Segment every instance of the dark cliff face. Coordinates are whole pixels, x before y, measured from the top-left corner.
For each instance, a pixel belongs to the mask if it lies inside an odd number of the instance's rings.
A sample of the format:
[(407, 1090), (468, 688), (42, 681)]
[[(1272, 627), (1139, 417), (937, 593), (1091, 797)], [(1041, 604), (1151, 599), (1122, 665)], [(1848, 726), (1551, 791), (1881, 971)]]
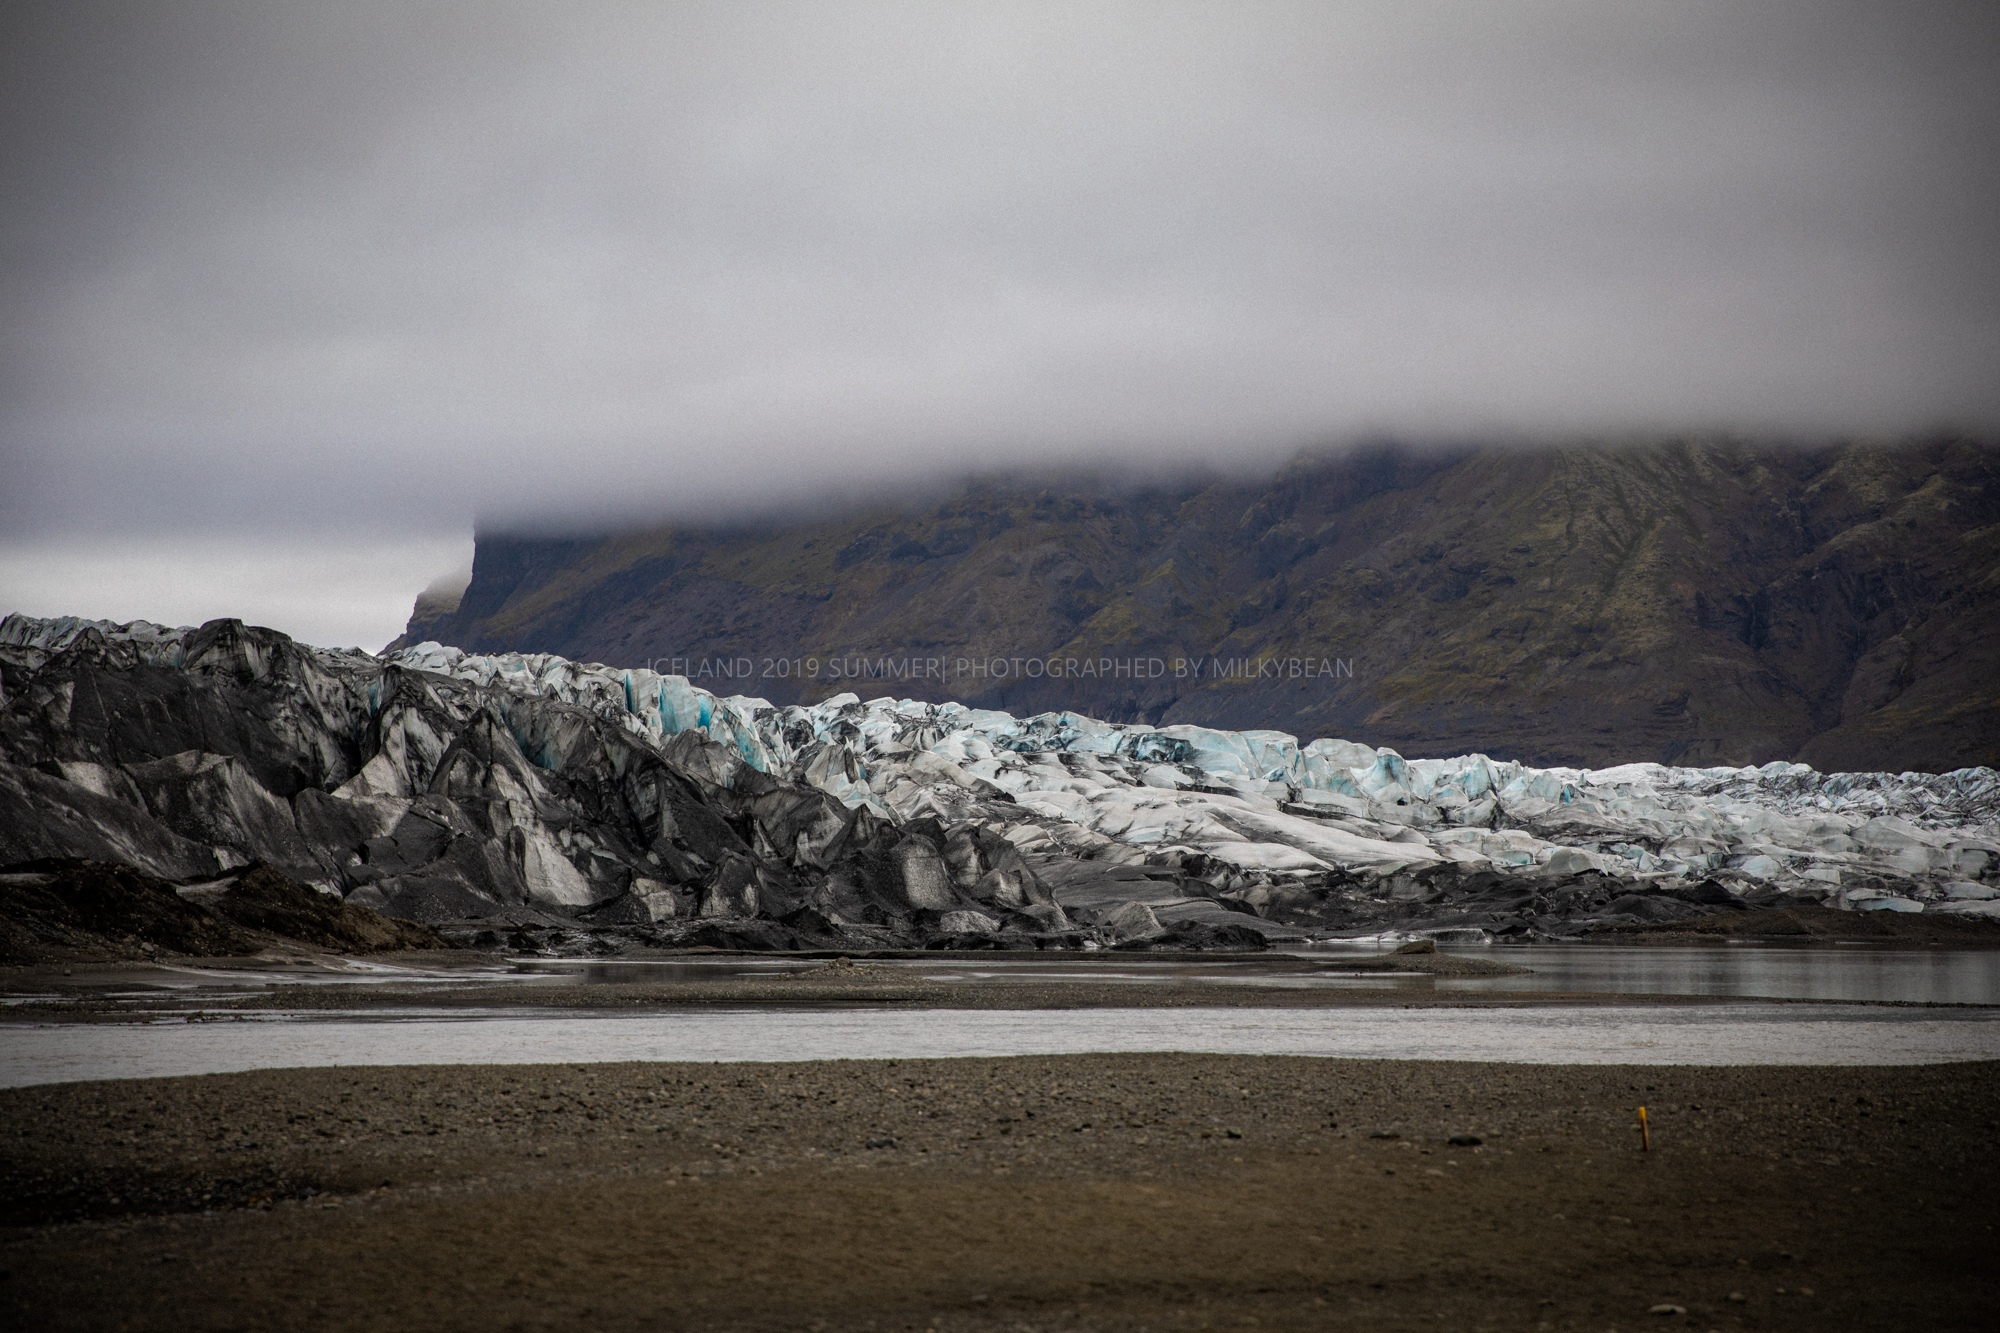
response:
[(1803, 449), (1718, 442), (1438, 451), (1387, 448), (1300, 458), (1266, 483), (1198, 482), (1127, 490), (1037, 478), (969, 483), (944, 500), (734, 530), (673, 526), (586, 541), (482, 535), (463, 602), (411, 632), (477, 651), (534, 651), (693, 675), (715, 690), (801, 703), (848, 689), (1033, 712), (1069, 707), (1105, 718), (1340, 736), (1421, 756), (1476, 751), (1543, 764), (1810, 762), (1823, 769), (1941, 771), (2000, 760), (2000, 449), (1946, 439), (1911, 446)]

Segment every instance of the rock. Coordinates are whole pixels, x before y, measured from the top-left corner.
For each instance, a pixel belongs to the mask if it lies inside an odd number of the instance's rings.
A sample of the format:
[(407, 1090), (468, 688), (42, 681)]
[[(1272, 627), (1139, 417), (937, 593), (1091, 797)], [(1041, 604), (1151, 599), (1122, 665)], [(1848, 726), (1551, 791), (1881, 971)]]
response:
[(1053, 903), (1031, 903), (1016, 909), (1013, 916), (1031, 930), (1044, 933), (1056, 933), (1067, 932), (1073, 929), (1073, 924), (1061, 907)]
[(1438, 952), (1436, 942), (1432, 939), (1419, 939), (1403, 944), (1391, 952), (1397, 955), (1433, 954)]
[(1228, 924), (1218, 925), (1205, 922), (1182, 922), (1169, 927), (1158, 934), (1128, 941), (1113, 947), (1124, 950), (1191, 951), (1261, 951), (1270, 948), (1270, 942), (1263, 933), (1251, 927)]
[(1700, 908), (1671, 896), (1650, 893), (1620, 895), (1602, 908), (1604, 915), (1621, 915), (1637, 921), (1667, 921), (1680, 920), (1700, 914)]
[(353, 905), (371, 910), (384, 915), (392, 915), (388, 897), (377, 885), (363, 885), (346, 896), (346, 901)]
[(1743, 905), (1738, 896), (1719, 880), (1706, 879), (1680, 892), (1683, 900), (1699, 906), (1718, 906), (1735, 908)]
[[(782, 918), (783, 923), (804, 939), (838, 943), (849, 936), (849, 922), (809, 906), (800, 909)], [(835, 960), (850, 969), (853, 965), (851, 960)]]
[(936, 843), (929, 837), (913, 834), (899, 841), (892, 854), (901, 878), (904, 899), (910, 909), (950, 912), (957, 900), (946, 864)]
[(720, 865), (702, 888), (696, 915), (705, 918), (748, 918), (758, 916), (760, 907), (760, 883), (755, 862), (749, 856), (725, 851)]
[(680, 938), (680, 943), (690, 946), (711, 948), (733, 952), (766, 952), (790, 950), (801, 947), (802, 941), (797, 932), (774, 921), (732, 919), (704, 923)]
[(679, 905), (671, 889), (657, 880), (635, 879), (631, 890), (626, 894), (597, 905), (583, 914), (583, 918), (596, 925), (649, 925), (674, 919), (679, 913)]
[(1606, 869), (1605, 865), (1596, 854), (1565, 847), (1558, 847), (1551, 852), (1543, 867), (1546, 873), (1553, 876), (1573, 875), (1589, 871)]
[(436, 930), (405, 920), (391, 919), (352, 902), (289, 879), (259, 862), (230, 878), (226, 892), (213, 902), (213, 910), (236, 924), (328, 950), (349, 953), (369, 953), (395, 949), (448, 947), (448, 942)]
[(1110, 942), (1118, 943), (1157, 936), (1164, 933), (1164, 928), (1149, 906), (1135, 901), (1126, 901), (1111, 908), (1095, 911), (1085, 921)]
[(1477, 1147), (1483, 1145), (1483, 1139), (1476, 1135), (1463, 1133), (1450, 1136), (1447, 1140), (1448, 1144), (1455, 1146)]

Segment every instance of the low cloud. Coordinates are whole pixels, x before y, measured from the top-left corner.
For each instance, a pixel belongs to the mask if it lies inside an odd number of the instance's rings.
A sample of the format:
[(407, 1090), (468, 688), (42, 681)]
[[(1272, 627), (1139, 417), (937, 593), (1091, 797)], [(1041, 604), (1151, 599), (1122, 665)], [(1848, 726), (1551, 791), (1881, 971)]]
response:
[[(375, 535), (344, 539), (320, 535), (291, 540), (228, 534), (215, 537), (76, 537), (0, 543), (0, 609), (38, 616), (76, 615), (122, 622), (143, 618), (167, 625), (196, 624), (225, 616), (275, 628), (305, 643), (376, 651), (402, 632), (416, 594), (439, 570), (470, 567), (470, 538), (400, 539)], [(463, 585), (462, 577), (436, 580)]]
[[(985, 468), (1094, 461), (1108, 468), (1273, 460), (1304, 444), (1383, 433), (1412, 437), (1722, 428), (1800, 434), (1884, 434), (2000, 420), (2000, 252), (1993, 245), (2000, 19), (1991, 5), (1689, 4), (476, 5), (107, 4), (83, 2), (14, 16), (0, 55), (0, 523), (16, 543), (202, 531), (254, 562), (267, 534), (340, 542), (458, 536), (475, 522), (644, 514), (701, 518)], [(247, 592), (222, 563), (185, 571)], [(451, 560), (414, 572), (405, 599)]]

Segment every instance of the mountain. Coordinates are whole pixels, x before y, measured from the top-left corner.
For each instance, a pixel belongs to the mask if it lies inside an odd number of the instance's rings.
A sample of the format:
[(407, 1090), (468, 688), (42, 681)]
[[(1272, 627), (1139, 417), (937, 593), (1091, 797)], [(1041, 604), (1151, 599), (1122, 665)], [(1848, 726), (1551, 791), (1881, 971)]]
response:
[(1438, 450), (1387, 447), (1300, 456), (1267, 481), (1201, 480), (1125, 488), (1072, 476), (975, 479), (945, 496), (829, 515), (726, 526), (684, 524), (571, 538), (483, 531), (469, 585), (454, 606), (425, 602), (398, 646), (430, 639), (481, 652), (538, 652), (687, 674), (701, 684), (790, 704), (849, 690), (1034, 713), (1068, 708), (1105, 718), (1339, 736), (1429, 757), (1477, 751), (1539, 764), (1806, 762), (1823, 769), (1939, 771), (2000, 761), (2000, 448), (1961, 439), (1898, 446), (1787, 447), (1723, 441)]

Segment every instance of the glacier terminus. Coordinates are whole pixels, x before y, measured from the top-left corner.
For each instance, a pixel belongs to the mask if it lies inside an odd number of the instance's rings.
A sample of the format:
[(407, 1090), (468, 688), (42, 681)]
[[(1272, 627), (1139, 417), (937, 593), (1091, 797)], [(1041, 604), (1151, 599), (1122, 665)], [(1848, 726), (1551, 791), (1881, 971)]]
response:
[(716, 695), (681, 677), (532, 654), (477, 655), (429, 641), (383, 655), (313, 648), (234, 620), (182, 628), (10, 615), (0, 626), (0, 863), (59, 856), (118, 861), (185, 884), (258, 860), (320, 890), (486, 942), (601, 950), (632, 943), (743, 948), (1255, 948), (1299, 940), (1431, 937), (1446, 942), (1559, 940), (1602, 927), (1786, 905), (2000, 916), (2000, 772), (1822, 774), (1795, 762), (1751, 768), (1535, 768), (1478, 754), (1414, 759), (1352, 739), (1103, 722), (1068, 711), (1035, 716), (846, 693), (806, 706)]

